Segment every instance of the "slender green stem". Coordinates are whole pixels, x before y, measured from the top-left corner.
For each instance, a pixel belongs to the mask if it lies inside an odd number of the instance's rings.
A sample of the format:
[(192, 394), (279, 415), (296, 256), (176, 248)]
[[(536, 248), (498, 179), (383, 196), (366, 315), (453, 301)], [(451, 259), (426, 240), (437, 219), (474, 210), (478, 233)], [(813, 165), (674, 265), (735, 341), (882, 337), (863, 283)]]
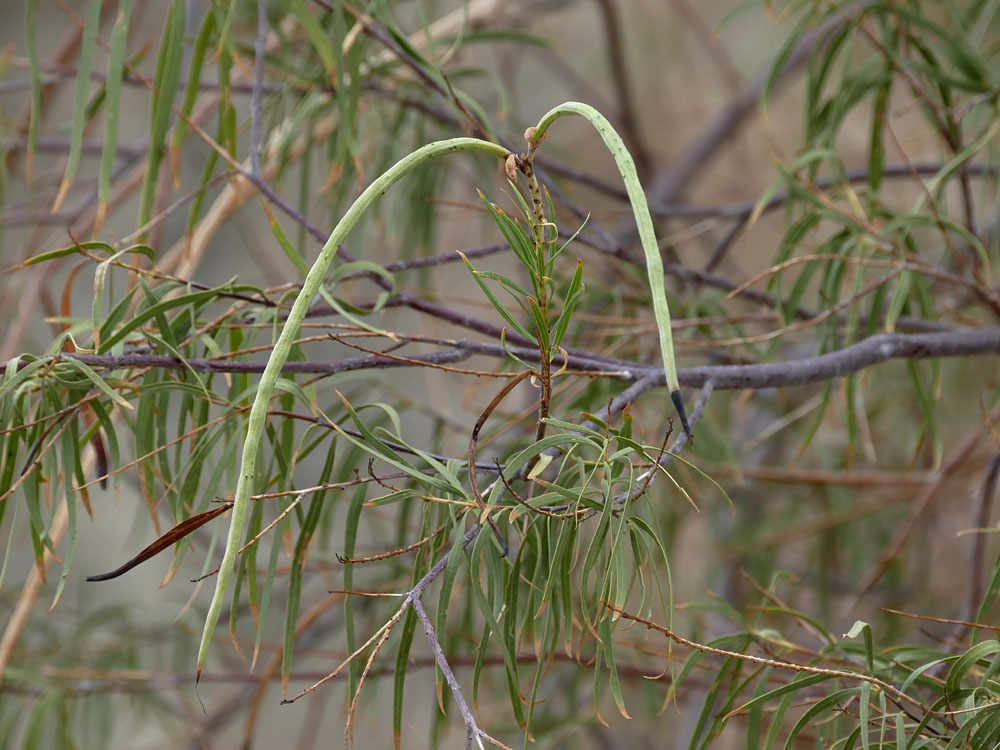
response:
[(600, 134), (617, 165), (633, 210), (644, 254), (667, 385), (671, 391), (671, 397), (680, 417), (684, 429), (690, 440), (690, 431), (683, 402), (680, 395), (674, 353), (669, 309), (665, 291), (663, 266), (647, 201), (638, 176), (634, 162), (623, 141), (606, 118), (591, 106), (576, 102), (567, 102), (552, 109), (543, 116), (529, 137), (532, 147), (537, 147), (545, 137), (548, 129), (555, 120), (568, 115), (578, 115), (588, 120)]
[[(536, 144), (531, 143), (527, 154), (521, 163), (521, 170), (527, 181), (532, 202), (532, 209), (530, 219), (532, 236), (534, 241), (537, 267), (535, 289), (540, 318), (548, 325), (549, 316), (548, 305), (548, 284), (547, 273), (550, 266), (550, 250), (545, 241), (545, 219), (539, 182), (533, 170), (532, 160)], [(536, 429), (535, 443), (544, 439), (551, 398), (551, 334), (540, 330), (537, 332), (540, 357), (539, 380), (540, 387), (539, 400), (539, 411)], [(525, 467), (524, 474), (528, 475), (540, 457), (536, 455)], [(529, 487), (529, 498), (535, 487), (533, 482)]]
[[(545, 222), (540, 186), (536, 177), (530, 160), (526, 158), (523, 163), (522, 170), (527, 181), (532, 202), (532, 232), (539, 259), (543, 257)], [(544, 263), (540, 261), (540, 277), (545, 275)]]
[(233, 574), (250, 507), (250, 497), (255, 477), (255, 464), (265, 426), (268, 404), (274, 391), (276, 381), (285, 364), (304, 318), (326, 275), (338, 249), (365, 213), (392, 185), (424, 162), (446, 154), (465, 152), (481, 152), (505, 159), (509, 154), (508, 150), (496, 144), (473, 138), (455, 138), (429, 144), (407, 155), (373, 182), (355, 201), (335, 228), (306, 277), (263, 372), (251, 410), (247, 435), (244, 443), (240, 471), (224, 555), (219, 571), (214, 594), (205, 622), (197, 660), (197, 672), (200, 676), (210, 642), (221, 612), (222, 602)]

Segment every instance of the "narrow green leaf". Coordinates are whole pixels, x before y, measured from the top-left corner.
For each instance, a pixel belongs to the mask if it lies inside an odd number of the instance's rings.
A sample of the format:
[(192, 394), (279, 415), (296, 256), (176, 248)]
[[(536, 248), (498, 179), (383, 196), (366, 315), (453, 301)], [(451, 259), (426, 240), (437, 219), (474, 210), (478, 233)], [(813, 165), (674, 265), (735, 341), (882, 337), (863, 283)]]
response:
[(535, 338), (530, 331), (517, 321), (510, 314), (491, 291), (481, 277), (481, 273), (477, 271), (463, 254), (459, 251), (463, 259), (473, 278), (487, 297), (492, 305), (514, 331), (524, 338), (531, 340)]
[(288, 239), (281, 227), (280, 223), (266, 202), (262, 204), (267, 214), (269, 227), (283, 252), (299, 273), (302, 278), (308, 273), (309, 267), (304, 258), (299, 251)]
[(585, 287), (582, 282), (582, 261), (578, 260), (576, 268), (565, 297), (563, 307), (552, 328), (552, 341), (555, 346), (560, 346), (565, 336), (571, 321), (573, 312), (580, 297)]
[(874, 659), (874, 647), (872, 630), (869, 624), (863, 621), (857, 620), (845, 637), (853, 639), (862, 633), (864, 640), (864, 645), (868, 669), (870, 675), (874, 676), (875, 672)]
[[(102, 330), (101, 341), (98, 351), (99, 354), (108, 353), (116, 343), (120, 342), (147, 322), (163, 314), (167, 311), (190, 304), (194, 305), (214, 299), (218, 293), (218, 289), (195, 291), (188, 294), (182, 294), (165, 299), (136, 312), (134, 316), (130, 317), (124, 325), (112, 332)], [(110, 315), (102, 328), (108, 328), (113, 319)], [(121, 307), (120, 312), (124, 315), (125, 309)], [(165, 292), (170, 290), (161, 289)]]
[[(211, 51), (213, 35), (216, 30), (216, 13), (209, 12), (205, 14), (205, 18), (201, 25), (192, 45), (186, 76), (187, 80), (182, 101), (180, 105), (180, 111), (190, 118), (194, 107), (202, 82), (202, 71), (206, 58)], [(178, 118), (174, 125), (171, 145), (171, 149), (178, 159), (180, 149), (187, 131), (187, 122), (182, 118)]]
[(979, 661), (1000, 653), (1000, 641), (994, 640), (986, 640), (975, 645), (959, 657), (952, 666), (947, 675), (945, 685), (946, 692), (949, 694), (957, 692), (961, 687), (963, 681), (968, 677), (971, 670)]
[(133, 0), (121, 0), (115, 18), (115, 22), (110, 35), (105, 87), (105, 111), (104, 140), (98, 179), (98, 225), (103, 224), (103, 219), (110, 197), (112, 176), (118, 140), (118, 130), (122, 82), (129, 24), (132, 16)]
[(38, 55), (37, 38), (37, 25), (39, 0), (25, 0), (25, 40), (28, 54), (31, 83), (31, 103), (28, 130), (28, 141), (26, 157), (26, 180), (29, 186), (33, 183), (33, 167), (38, 135), (42, 104), (42, 79)]
[(334, 70), (335, 62), (335, 57), (333, 48), (326, 32), (306, 5), (303, 0), (289, 0), (289, 6), (296, 19), (305, 31), (310, 43), (319, 56), (328, 75)]
[(136, 230), (144, 227), (151, 218), (154, 197), (158, 182), (159, 172), (164, 154), (165, 141), (172, 113), (174, 100), (182, 64), (184, 38), (185, 0), (172, 0), (165, 21), (153, 83), (147, 166), (137, 215)]
[(801, 716), (793, 726), (789, 732), (784, 746), (785, 750), (792, 750), (799, 735), (810, 723), (827, 711), (839, 711), (847, 701), (857, 696), (861, 690), (859, 686), (836, 691), (811, 705)]
[(70, 138), (70, 148), (64, 175), (52, 207), (53, 212), (58, 211), (62, 204), (74, 179), (80, 162), (89, 90), (91, 83), (90, 76), (96, 44), (96, 35), (100, 20), (101, 0), (91, 0), (84, 26), (77, 63), (76, 88), (74, 101), (73, 116)]

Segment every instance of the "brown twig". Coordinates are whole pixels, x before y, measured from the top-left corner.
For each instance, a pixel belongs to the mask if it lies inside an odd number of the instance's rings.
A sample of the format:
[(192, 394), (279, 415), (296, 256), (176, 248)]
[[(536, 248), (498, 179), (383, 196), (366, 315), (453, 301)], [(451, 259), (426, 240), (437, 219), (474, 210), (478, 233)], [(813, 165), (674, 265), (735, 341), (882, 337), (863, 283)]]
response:
[(518, 503), (526, 508), (530, 511), (547, 517), (559, 519), (565, 519), (577, 517), (580, 513), (576, 512), (557, 513), (541, 507), (532, 506), (517, 493), (504, 475), (499, 460), (496, 460), (496, 465), (498, 472), (498, 476), (504, 487)]
[(982, 629), (994, 632), (1000, 632), (1000, 626), (993, 626), (970, 621), (916, 614), (890, 608), (880, 607), (879, 610), (890, 614), (897, 615), (913, 619), (923, 620), (927, 621), (960, 626), (964, 628)]
[(398, 556), (403, 555), (416, 550), (425, 545), (447, 528), (450, 524), (443, 524), (422, 539), (412, 544), (402, 548), (394, 550), (360, 558), (352, 558), (336, 555), (338, 561), (343, 564), (362, 564), (387, 559)]
[(535, 374), (532, 370), (525, 370), (509, 381), (497, 394), (484, 409), (474, 425), (469, 442), (468, 453), (468, 471), (471, 491), (481, 511), (478, 523), (488, 522), (497, 537), (503, 551), (502, 556), (506, 556), (509, 549), (508, 543), (491, 517), (491, 511), (482, 496), (478, 484), (475, 456), (478, 445), (480, 431), (495, 409), (518, 384), (529, 376)]
[[(879, 688), (901, 702), (910, 704), (925, 713), (932, 713), (922, 703), (887, 682), (869, 675), (843, 670), (829, 669), (764, 658), (716, 648), (683, 638), (667, 628), (640, 616), (631, 614), (606, 601), (605, 607), (628, 619), (644, 625), (648, 628), (661, 633), (674, 642), (692, 649), (763, 666), (809, 674), (821, 675), (848, 680), (854, 682), (866, 682)], [(731, 710), (728, 715), (732, 715), (742, 710), (742, 706)]]

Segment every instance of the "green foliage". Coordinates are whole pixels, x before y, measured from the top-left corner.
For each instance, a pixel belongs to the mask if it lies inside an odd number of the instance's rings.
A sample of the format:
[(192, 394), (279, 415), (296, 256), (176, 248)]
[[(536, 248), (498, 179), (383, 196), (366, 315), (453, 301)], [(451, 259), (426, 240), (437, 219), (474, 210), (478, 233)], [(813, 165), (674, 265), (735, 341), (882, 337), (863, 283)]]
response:
[[(3, 179), (3, 296), (37, 295), (12, 307), (11, 342), (47, 321), (54, 330), (15, 349), (0, 375), (0, 608), (13, 613), (0, 641), (0, 744), (23, 747), (115, 746), (129, 736), (133, 717), (151, 717), (155, 735), (207, 747), (216, 728), (238, 717), (249, 740), (281, 710), (276, 703), (308, 702), (350, 738), (374, 721), (405, 748), (489, 741), (546, 747), (608, 743), (601, 728), (673, 747), (990, 748), (1000, 743), (1000, 646), (993, 626), (1000, 575), (991, 508), (997, 469), (981, 481), (1000, 422), (994, 348), (962, 349), (999, 316), (996, 145), (1000, 75), (995, 3), (748, 3), (777, 13), (783, 38), (759, 93), (767, 118), (779, 118), (785, 66), (803, 60), (796, 141), (773, 146), (773, 168), (749, 205), (671, 206), (656, 196), (673, 172), (632, 156), (673, 150), (643, 143), (625, 90), (617, 113), (574, 102), (528, 113), (488, 55), (524, 54), (538, 82), (561, 47), (530, 25), (550, 9), (532, 6), (521, 28), (471, 2), (447, 14), (431, 3), (211, 2), (205, 9), (177, 0), (158, 10), (153, 38), (132, 1), (83, 3), (70, 80), (39, 44), (48, 4), (27, 0), (24, 14), (23, 123), (5, 115)], [(824, 364), (878, 335), (933, 332), (947, 339), (898, 363)], [(146, 582), (134, 607), (102, 606), (130, 580)], [(975, 514), (931, 507), (941, 494), (979, 498)], [(688, 251), (689, 238), (722, 228), (710, 257)], [(679, 384), (703, 387), (689, 431)], [(585, 118), (595, 134), (549, 127), (568, 114)], [(957, 352), (993, 356), (972, 367), (948, 359)], [(52, 103), (54, 80), (67, 89), (65, 113)], [(141, 145), (123, 140), (141, 111)], [(775, 390), (763, 375), (799, 373)], [(610, 153), (608, 183), (592, 175)], [(320, 725), (301, 720), (302, 745)], [(531, 103), (553, 99), (539, 82)]]

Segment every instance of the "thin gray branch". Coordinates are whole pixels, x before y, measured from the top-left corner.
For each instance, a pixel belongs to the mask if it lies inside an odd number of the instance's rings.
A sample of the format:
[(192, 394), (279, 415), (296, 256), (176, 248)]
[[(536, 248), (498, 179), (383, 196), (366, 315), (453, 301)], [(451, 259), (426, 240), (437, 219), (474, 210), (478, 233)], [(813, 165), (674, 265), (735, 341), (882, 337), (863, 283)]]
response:
[[(655, 385), (656, 378), (651, 375), (638, 381), (623, 392), (610, 403), (608, 419), (618, 414), (628, 405)], [(617, 506), (636, 498), (645, 492), (655, 478), (655, 472), (647, 483), (646, 478), (655, 469), (651, 468), (639, 477), (637, 486), (612, 498), (612, 503)], [(714, 382), (710, 379), (703, 386), (698, 400), (689, 418), (689, 425), (693, 429), (703, 414), (714, 388)], [(688, 441), (688, 433), (682, 430), (680, 435), (669, 449), (659, 458), (658, 465), (662, 467), (669, 463)], [(570, 506), (564, 505), (546, 506), (543, 510), (553, 512), (563, 512)], [(599, 429), (596, 422), (590, 421), (585, 426), (591, 429)], [(544, 451), (554, 456), (554, 449)], [(497, 466), (502, 472), (502, 467)]]
[[(616, 496), (612, 500), (614, 504), (618, 505), (637, 498), (643, 494), (659, 473), (654, 466), (637, 478), (638, 486)], [(688, 420), (692, 429), (703, 414), (714, 388), (714, 381), (710, 379), (703, 385), (699, 398)], [(688, 433), (682, 429), (680, 434), (673, 444), (658, 460), (657, 466), (662, 467), (671, 462), (688, 441)]]
[(632, 403), (647, 392), (652, 389), (658, 386), (658, 380), (655, 374), (648, 374), (635, 382), (623, 391), (612, 400), (608, 408), (608, 418), (616, 416), (623, 411), (625, 407)]
[(412, 598), (411, 604), (416, 615), (422, 625), (437, 663), (441, 670), (450, 689), (461, 714), (466, 727), (466, 750), (471, 750), (474, 737), (478, 739), (485, 734), (477, 725), (474, 715), (465, 700), (460, 686), (452, 671), (437, 637), (432, 624), (419, 598)]
[[(80, 361), (92, 367), (107, 369), (124, 369), (140, 367), (151, 367), (169, 369), (190, 369), (199, 372), (262, 373), (267, 363), (263, 362), (195, 359), (181, 360), (170, 356), (145, 354), (97, 355), (75, 353), (62, 356)], [(413, 356), (405, 360), (379, 356), (356, 357), (324, 362), (287, 362), (283, 370), (288, 373), (309, 374), (333, 374), (346, 371), (454, 363), (468, 358), (472, 353), (457, 349), (448, 351)]]

